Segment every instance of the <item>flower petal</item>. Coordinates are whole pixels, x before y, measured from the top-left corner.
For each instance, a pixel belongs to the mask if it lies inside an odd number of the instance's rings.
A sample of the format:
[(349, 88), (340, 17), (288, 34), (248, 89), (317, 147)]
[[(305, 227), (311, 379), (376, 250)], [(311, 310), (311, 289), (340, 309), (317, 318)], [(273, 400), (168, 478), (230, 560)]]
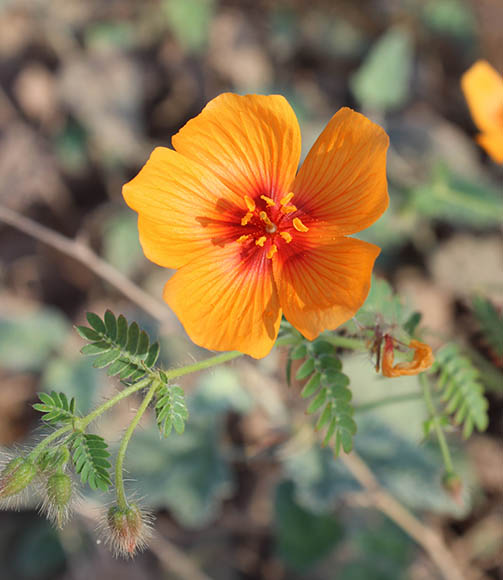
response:
[(236, 237), (233, 233), (234, 224), (238, 224), (244, 205), (241, 199), (228, 189), (210, 172), (203, 167), (170, 149), (159, 147), (154, 150), (146, 164), (135, 178), (123, 186), (123, 195), (128, 205), (139, 214), (139, 230), (141, 243), (147, 258), (164, 267), (178, 268), (188, 262), (200, 251), (208, 247), (224, 244)]
[(380, 250), (377, 246), (356, 239), (343, 237), (336, 238), (323, 245), (316, 244), (308, 234), (301, 244), (295, 243), (296, 248), (287, 247), (291, 254), (285, 257), (286, 250), (282, 248), (282, 255), (274, 263), (274, 276), (278, 289), (281, 306), (288, 321), (308, 339), (312, 340), (324, 330), (332, 330), (352, 317), (363, 304), (369, 292), (373, 265)]
[(205, 348), (216, 350), (237, 350), (257, 358), (265, 357), (272, 348), (278, 333), (281, 315), (277, 293), (272, 274), (271, 260), (266, 259), (264, 251), (260, 248), (247, 249), (235, 244), (224, 248), (215, 247), (178, 270), (165, 286), (164, 298), (181, 322), (192, 341)]
[(223, 183), (241, 196), (247, 195), (254, 198), (263, 194), (276, 200), (288, 192), (299, 163), (301, 142), (299, 125), (292, 109), (285, 99), (278, 95), (250, 95), (242, 96), (225, 93), (210, 101), (198, 116), (188, 122), (172, 139), (174, 148), (183, 155), (198, 162), (216, 174)]
[(354, 233), (366, 228), (376, 221), (388, 207), (388, 198), (386, 176), (386, 152), (389, 142), (388, 136), (383, 129), (362, 115), (347, 108), (342, 108), (332, 118), (309, 152), (292, 187), (294, 194), (293, 202), (298, 209), (318, 221), (324, 222), (333, 232), (339, 235)]
[(382, 372), (384, 376), (392, 378), (404, 375), (416, 375), (430, 368), (434, 362), (434, 356), (431, 347), (426, 344), (414, 339), (410, 341), (409, 348), (414, 350), (414, 356), (412, 361), (394, 364), (394, 345), (393, 338), (389, 335), (385, 335), (385, 341), (382, 364)]
[(482, 133), (476, 136), (477, 141), (485, 150), (488, 154), (496, 163), (503, 164), (503, 127), (500, 131), (494, 131), (490, 133)]
[(486, 132), (490, 133), (499, 131), (503, 132), (503, 78), (487, 61), (479, 60), (462, 75), (461, 86), (468, 104), (473, 120), (482, 133)]

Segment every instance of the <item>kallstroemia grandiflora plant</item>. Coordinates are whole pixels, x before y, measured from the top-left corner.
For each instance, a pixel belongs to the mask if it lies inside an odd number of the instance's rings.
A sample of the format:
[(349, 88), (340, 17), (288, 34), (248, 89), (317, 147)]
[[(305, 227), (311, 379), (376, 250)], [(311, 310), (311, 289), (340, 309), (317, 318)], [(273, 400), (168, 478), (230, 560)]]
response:
[[(152, 407), (161, 436), (167, 437), (174, 433), (182, 435), (189, 417), (183, 389), (173, 382), (179, 377), (224, 363), (243, 355), (238, 352), (223, 353), (183, 367), (163, 371), (157, 364), (160, 348), (136, 322), (129, 323), (124, 316), (107, 311), (102, 318), (92, 312), (87, 314), (89, 327), (79, 326), (75, 329), (88, 343), (80, 352), (94, 357), (93, 366), (98, 369), (107, 368), (108, 374), (119, 378), (123, 389), (86, 415), (79, 415), (77, 401), (60, 392), (40, 393), (40, 401), (34, 405), (51, 431), (30, 451), (5, 458), (0, 475), (0, 505), (7, 507), (20, 506), (26, 494), (34, 493), (41, 497), (41, 511), (60, 529), (69, 519), (80, 485), (115, 494), (113, 502), (102, 516), (100, 527), (108, 547), (118, 556), (130, 557), (147, 546), (151, 531), (152, 517), (146, 509), (126, 493), (124, 482), (124, 464), (129, 442), (147, 409)], [(283, 322), (276, 345), (289, 347), (286, 376), (290, 385), (293, 365), (298, 365), (294, 378), (304, 383), (300, 396), (308, 401), (306, 413), (317, 417), (313, 427), (322, 434), (321, 444), (333, 447), (334, 456), (351, 451), (357, 430), (349, 376), (344, 373), (341, 353), (347, 350), (366, 350), (373, 356), (376, 369), (385, 375), (418, 374), (429, 417), (424, 424), (425, 438), (433, 433), (437, 437), (445, 466), (444, 488), (455, 497), (459, 497), (462, 482), (454, 469), (444, 432), (456, 425), (462, 426), (464, 437), (468, 437), (474, 427), (482, 431), (487, 426), (486, 403), (476, 369), (451, 344), (439, 350), (434, 365), (430, 348), (415, 338), (420, 317), (415, 313), (400, 327), (386, 325), (381, 315), (364, 314), (341, 332), (325, 332), (313, 341), (307, 340), (287, 322)], [(95, 421), (118, 403), (134, 394), (140, 394), (142, 399), (120, 442), (116, 455), (112, 458), (107, 440), (92, 431)], [(394, 364), (394, 351), (408, 353), (410, 360)], [(438, 409), (439, 400), (444, 403), (444, 411)]]

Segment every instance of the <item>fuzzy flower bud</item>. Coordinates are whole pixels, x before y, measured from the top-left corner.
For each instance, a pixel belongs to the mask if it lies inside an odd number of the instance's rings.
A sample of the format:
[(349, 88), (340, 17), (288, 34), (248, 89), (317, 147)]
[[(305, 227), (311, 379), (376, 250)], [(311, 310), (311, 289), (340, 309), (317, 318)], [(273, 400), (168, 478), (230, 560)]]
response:
[(116, 505), (111, 507), (107, 512), (106, 521), (107, 529), (109, 536), (107, 539), (107, 543), (112, 550), (117, 556), (121, 556), (129, 558), (134, 556), (136, 552), (145, 549), (150, 535), (150, 518), (144, 513), (140, 509), (136, 504), (132, 503), (127, 508), (122, 508)]
[(17, 457), (8, 462), (0, 474), (0, 500), (14, 496), (25, 489), (33, 480), (37, 472), (36, 467), (31, 461), (22, 457)]
[(61, 529), (69, 516), (71, 499), (72, 499), (73, 486), (71, 478), (62, 471), (58, 471), (49, 476), (46, 486), (46, 496), (43, 507), (47, 513), (48, 517)]

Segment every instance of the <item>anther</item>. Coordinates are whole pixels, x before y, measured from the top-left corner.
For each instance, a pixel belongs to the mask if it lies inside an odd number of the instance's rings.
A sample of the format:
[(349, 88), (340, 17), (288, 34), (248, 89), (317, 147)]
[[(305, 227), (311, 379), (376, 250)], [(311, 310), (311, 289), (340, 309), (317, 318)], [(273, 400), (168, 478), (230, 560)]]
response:
[(280, 236), (284, 239), (287, 244), (289, 244), (292, 240), (292, 236), (289, 232), (283, 231), (284, 232), (280, 232)]
[(262, 236), (256, 240), (255, 243), (258, 246), (263, 247), (267, 239), (267, 237), (266, 236)]
[(277, 251), (277, 246), (274, 244), (272, 244), (268, 252), (266, 257), (270, 260)]
[(295, 229), (300, 232), (305, 232), (309, 231), (309, 228), (304, 225), (300, 218), (297, 217), (293, 219), (293, 222), (292, 222)]
[(281, 209), (282, 213), (287, 214), (297, 211), (297, 207), (294, 205), (290, 205), (286, 206), (282, 206)]
[(263, 195), (261, 195), (260, 198), (266, 203), (267, 207), (272, 207), (276, 205), (273, 199), (267, 196)]
[(294, 192), (290, 192), (280, 200), (280, 204), (283, 206), (285, 206), (291, 201), (294, 196)]
[(238, 243), (243, 243), (248, 240), (251, 236), (250, 234), (246, 234), (241, 236), (235, 241)]
[(252, 218), (253, 217), (253, 213), (251, 212), (247, 212), (243, 218), (241, 220), (241, 225), (244, 226), (248, 224)]
[(249, 211), (249, 212), (253, 212), (255, 210), (256, 206), (255, 201), (252, 199), (247, 195), (244, 196), (245, 203)]

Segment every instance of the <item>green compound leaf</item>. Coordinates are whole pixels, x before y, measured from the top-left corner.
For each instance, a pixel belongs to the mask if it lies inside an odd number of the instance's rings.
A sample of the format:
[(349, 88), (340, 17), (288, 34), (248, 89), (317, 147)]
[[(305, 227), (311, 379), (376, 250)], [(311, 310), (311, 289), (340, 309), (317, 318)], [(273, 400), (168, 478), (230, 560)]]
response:
[(316, 426), (316, 430), (325, 430), (323, 445), (333, 444), (336, 458), (343, 449), (347, 454), (351, 451), (353, 443), (353, 437), (356, 433), (356, 424), (353, 419), (354, 410), (351, 404), (352, 394), (348, 387), (350, 382), (349, 378), (341, 371), (342, 363), (336, 354), (334, 346), (323, 338), (319, 338), (308, 345), (307, 349), (308, 357), (298, 370), (296, 376), (297, 380), (308, 379), (301, 393), (302, 398), (311, 399), (306, 411), (307, 415), (319, 412), (319, 416)]
[(503, 317), (489, 300), (476, 296), (473, 300), (472, 306), (474, 314), (479, 324), (480, 328), (487, 343), (494, 352), (497, 358), (503, 358)]
[(182, 434), (185, 429), (185, 424), (188, 418), (188, 411), (185, 400), (184, 393), (181, 387), (174, 385), (161, 384), (157, 392), (157, 400), (155, 408), (157, 424), (160, 432), (164, 437), (168, 437), (173, 428), (178, 434)]
[(98, 435), (80, 432), (75, 434), (71, 440), (72, 457), (76, 473), (80, 475), (82, 483), (87, 483), (94, 490), (99, 489), (106, 492), (112, 483), (109, 473), (111, 465), (108, 459), (110, 455), (106, 441)]
[(453, 415), (454, 422), (459, 425), (463, 425), (463, 438), (469, 438), (475, 426), (479, 431), (484, 431), (488, 424), (488, 417), (487, 413), (488, 403), (484, 395), (479, 372), (469, 359), (461, 354), (457, 345), (453, 344), (448, 344), (437, 352), (435, 365), (432, 370), (440, 372), (436, 387), (441, 393), (441, 397), (445, 404), (445, 410), (447, 414)]
[(136, 321), (129, 324), (127, 320), (122, 314), (117, 317), (108, 309), (104, 315), (103, 320), (97, 315), (93, 313), (88, 313), (87, 318), (91, 328), (83, 326), (75, 327), (81, 337), (90, 342), (81, 349), (82, 354), (91, 356), (99, 354), (92, 364), (96, 368), (103, 368), (108, 367), (107, 371), (110, 376), (118, 376), (124, 381), (134, 382), (143, 377), (148, 369), (154, 366), (158, 358), (160, 350), (159, 343), (150, 344), (150, 340), (146, 331), (140, 329)]
[(452, 173), (445, 165), (439, 163), (434, 169), (429, 182), (420, 185), (412, 190), (410, 202), (413, 210), (424, 216), (437, 220), (442, 219), (452, 223), (469, 225), (475, 227), (499, 226), (503, 217), (500, 193), (491, 186), (483, 183), (469, 181)]
[(53, 390), (50, 394), (46, 393), (39, 393), (39, 398), (41, 402), (33, 405), (34, 409), (44, 414), (42, 418), (43, 421), (53, 424), (62, 423), (67, 423), (77, 418), (75, 414), (75, 398), (68, 399), (64, 393), (58, 393)]

